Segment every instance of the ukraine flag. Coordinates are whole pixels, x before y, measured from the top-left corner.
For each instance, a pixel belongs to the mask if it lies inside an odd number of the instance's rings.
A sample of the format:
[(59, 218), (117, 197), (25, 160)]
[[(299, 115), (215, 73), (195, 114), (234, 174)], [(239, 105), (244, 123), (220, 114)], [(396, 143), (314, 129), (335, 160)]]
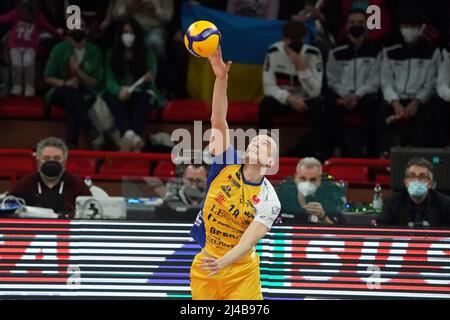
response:
[[(229, 75), (228, 96), (230, 101), (249, 101), (258, 102), (263, 98), (262, 79), (263, 62), (269, 45), (282, 39), (282, 28), (286, 21), (243, 17), (207, 8), (200, 5), (192, 5), (188, 1), (183, 4), (182, 11), (182, 26), (185, 31), (191, 23), (200, 20), (206, 20), (215, 24), (221, 32), (221, 44), (224, 61), (233, 61)], [(192, 98), (210, 102), (212, 98), (214, 75), (207, 59), (194, 57), (190, 55), (188, 75), (187, 91)]]

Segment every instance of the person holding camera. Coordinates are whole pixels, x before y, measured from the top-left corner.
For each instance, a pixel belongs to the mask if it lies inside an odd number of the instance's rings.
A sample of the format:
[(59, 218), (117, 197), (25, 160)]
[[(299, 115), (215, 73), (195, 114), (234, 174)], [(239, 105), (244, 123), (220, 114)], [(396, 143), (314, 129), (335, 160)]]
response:
[(320, 50), (313, 46), (306, 44), (307, 30), (302, 23), (295, 21), (289, 21), (283, 28), (283, 40), (275, 43), (270, 46), (267, 52), (264, 65), (263, 80), (264, 97), (260, 104), (259, 129), (272, 129), (274, 118), (279, 115), (299, 112), (303, 113), (308, 112), (311, 116), (312, 136), (311, 145), (317, 147), (326, 145), (328, 139), (324, 133), (326, 129), (323, 113), (324, 109), (321, 97), (323, 74), (323, 62)]

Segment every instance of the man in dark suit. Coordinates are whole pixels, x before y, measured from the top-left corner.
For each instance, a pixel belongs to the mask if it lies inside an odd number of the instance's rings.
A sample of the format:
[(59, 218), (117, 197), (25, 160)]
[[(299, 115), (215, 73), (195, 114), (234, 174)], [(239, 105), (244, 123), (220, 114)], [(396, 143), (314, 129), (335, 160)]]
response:
[(447, 196), (434, 190), (433, 166), (430, 162), (422, 158), (416, 158), (410, 160), (407, 165), (405, 174), (404, 183), (407, 190), (393, 195), (385, 203), (382, 214), (380, 223), (384, 225), (391, 225), (417, 227), (427, 226), (438, 227), (446, 227), (450, 226), (450, 197)]

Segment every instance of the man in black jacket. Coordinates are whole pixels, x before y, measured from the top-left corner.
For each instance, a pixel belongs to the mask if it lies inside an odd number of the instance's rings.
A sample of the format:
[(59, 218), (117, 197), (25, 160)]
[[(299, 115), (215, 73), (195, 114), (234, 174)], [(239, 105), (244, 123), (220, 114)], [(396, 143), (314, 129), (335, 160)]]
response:
[(417, 227), (427, 226), (438, 227), (446, 227), (450, 226), (450, 197), (438, 192), (434, 191), (433, 167), (431, 163), (422, 158), (416, 158), (410, 160), (407, 165), (405, 174), (404, 183), (407, 190), (399, 193), (395, 194), (385, 202), (380, 222), (384, 225), (391, 225)]

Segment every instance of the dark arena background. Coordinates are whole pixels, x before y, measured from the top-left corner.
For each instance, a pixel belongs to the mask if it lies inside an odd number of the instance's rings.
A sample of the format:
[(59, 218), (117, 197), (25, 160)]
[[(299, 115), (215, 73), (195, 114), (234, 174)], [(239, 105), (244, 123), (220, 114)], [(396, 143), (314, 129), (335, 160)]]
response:
[[(200, 250), (189, 236), (190, 224), (183, 223), (119, 222), (32, 220), (2, 219), (0, 223), (0, 296), (5, 299), (42, 298), (100, 299), (111, 298), (190, 299), (189, 270), (194, 255)], [(261, 277), (264, 299), (368, 299), (405, 298), (450, 299), (450, 230), (431, 230), (294, 226), (284, 225), (274, 227), (256, 248), (261, 258)]]
[[(343, 307), (347, 316), (386, 318), (395, 309), (405, 318), (404, 311), (437, 313), (435, 307), (420, 307), (439, 299), (448, 315), (450, 292), (450, 0), (422, 0), (0, 0), (0, 304), (37, 303), (39, 308), (17, 306), (13, 311), (17, 319), (19, 311), (29, 310), (34, 318), (44, 303), (78, 303), (93, 299), (96, 311), (123, 309), (128, 320), (130, 308), (122, 307), (119, 300), (143, 300), (144, 315), (163, 320), (188, 319), (203, 307), (225, 304), (269, 306), (266, 318), (285, 320), (304, 318), (309, 305), (314, 319), (327, 310), (335, 320), (337, 310), (324, 304)], [(380, 304), (385, 301), (415, 300), (407, 307), (364, 306), (362, 314), (346, 304)], [(85, 319), (86, 308), (66, 308), (57, 317), (81, 310)], [(258, 280), (255, 256), (247, 251), (254, 246), (260, 260)], [(153, 310), (177, 313), (154, 316)], [(101, 300), (108, 300), (110, 307), (100, 308)], [(54, 308), (45, 308), (45, 320)], [(290, 314), (283, 318), (276, 315), (278, 311)]]

